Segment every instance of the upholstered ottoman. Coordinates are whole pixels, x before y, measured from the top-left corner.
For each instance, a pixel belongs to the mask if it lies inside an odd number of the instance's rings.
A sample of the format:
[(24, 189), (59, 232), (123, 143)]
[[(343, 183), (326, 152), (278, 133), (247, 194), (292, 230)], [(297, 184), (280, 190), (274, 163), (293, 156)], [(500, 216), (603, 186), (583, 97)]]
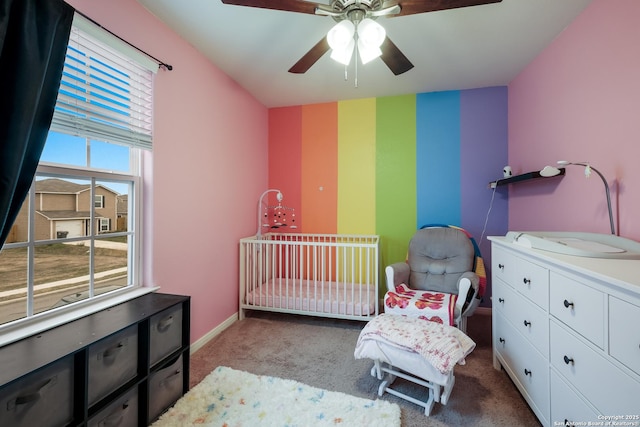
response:
[[(429, 415), (435, 402), (446, 404), (455, 382), (454, 371), (455, 364), (464, 364), (465, 357), (475, 348), (475, 343), (465, 334), (455, 327), (418, 318), (385, 313), (369, 321), (360, 333), (354, 353), (356, 359), (371, 359), (375, 362), (370, 374), (381, 381), (378, 391), (379, 397), (387, 392), (424, 407), (425, 415)], [(428, 399), (423, 401), (390, 388), (397, 376), (429, 389)]]

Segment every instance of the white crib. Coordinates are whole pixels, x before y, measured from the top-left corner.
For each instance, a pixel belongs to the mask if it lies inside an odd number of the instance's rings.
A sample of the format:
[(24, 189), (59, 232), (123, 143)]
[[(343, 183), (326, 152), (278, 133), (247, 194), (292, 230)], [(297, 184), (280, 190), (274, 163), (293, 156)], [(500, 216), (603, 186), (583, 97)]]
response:
[(367, 321), (378, 315), (379, 252), (379, 236), (369, 235), (309, 234), (295, 233), (269, 233), (240, 240), (240, 302), (240, 319), (244, 318), (246, 310), (260, 310)]

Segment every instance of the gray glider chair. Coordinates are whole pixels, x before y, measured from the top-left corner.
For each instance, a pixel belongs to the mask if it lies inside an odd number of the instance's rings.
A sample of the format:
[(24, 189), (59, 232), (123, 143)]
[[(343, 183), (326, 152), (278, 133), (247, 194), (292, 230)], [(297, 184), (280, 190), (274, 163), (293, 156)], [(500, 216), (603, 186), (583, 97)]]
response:
[[(450, 315), (450, 323), (466, 333), (467, 318), (473, 314), (480, 301), (480, 276), (473, 271), (476, 266), (476, 254), (474, 246), (469, 235), (460, 229), (445, 227), (420, 228), (410, 240), (406, 262), (397, 262), (385, 268), (388, 292), (385, 296), (385, 311), (400, 314), (421, 316), (429, 307), (429, 297), (437, 296), (443, 298), (442, 294), (458, 296), (449, 300), (450, 307), (445, 309)], [(428, 314), (423, 316), (430, 320)], [(481, 261), (483, 271), (484, 266)]]

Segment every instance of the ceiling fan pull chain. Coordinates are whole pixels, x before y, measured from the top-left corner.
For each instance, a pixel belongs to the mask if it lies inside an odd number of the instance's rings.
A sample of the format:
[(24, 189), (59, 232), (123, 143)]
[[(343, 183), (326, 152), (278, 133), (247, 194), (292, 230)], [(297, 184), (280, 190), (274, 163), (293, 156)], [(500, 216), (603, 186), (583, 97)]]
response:
[(356, 43), (354, 55), (355, 61), (355, 70), (354, 87), (357, 88), (358, 86), (358, 57), (357, 34), (356, 35)]

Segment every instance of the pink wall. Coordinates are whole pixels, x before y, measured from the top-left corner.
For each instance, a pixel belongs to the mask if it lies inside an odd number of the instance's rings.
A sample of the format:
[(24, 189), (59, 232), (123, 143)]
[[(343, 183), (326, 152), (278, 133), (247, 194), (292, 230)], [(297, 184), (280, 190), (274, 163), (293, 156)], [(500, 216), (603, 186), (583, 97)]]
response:
[(173, 71), (159, 71), (155, 80), (153, 172), (152, 195), (145, 194), (152, 217), (151, 238), (145, 239), (152, 244), (152, 266), (146, 270), (145, 286), (161, 286), (161, 292), (190, 295), (192, 299), (191, 342), (195, 341), (238, 311), (238, 239), (255, 233), (257, 199), (267, 185), (267, 165), (268, 111), (259, 102), (147, 11), (134, 0), (65, 0), (70, 4), (114, 33), (173, 66)]
[[(539, 169), (558, 160), (589, 162), (604, 174), (611, 188), (615, 223), (620, 235), (635, 240), (640, 240), (640, 138), (640, 51), (637, 44), (640, 39), (640, 0), (595, 0), (587, 9), (509, 85), (509, 163), (517, 173)], [(567, 230), (606, 233), (610, 231), (603, 184), (595, 173), (587, 181), (580, 166), (567, 166), (567, 176), (543, 182), (535, 181), (510, 186), (509, 203), (509, 230)]]

